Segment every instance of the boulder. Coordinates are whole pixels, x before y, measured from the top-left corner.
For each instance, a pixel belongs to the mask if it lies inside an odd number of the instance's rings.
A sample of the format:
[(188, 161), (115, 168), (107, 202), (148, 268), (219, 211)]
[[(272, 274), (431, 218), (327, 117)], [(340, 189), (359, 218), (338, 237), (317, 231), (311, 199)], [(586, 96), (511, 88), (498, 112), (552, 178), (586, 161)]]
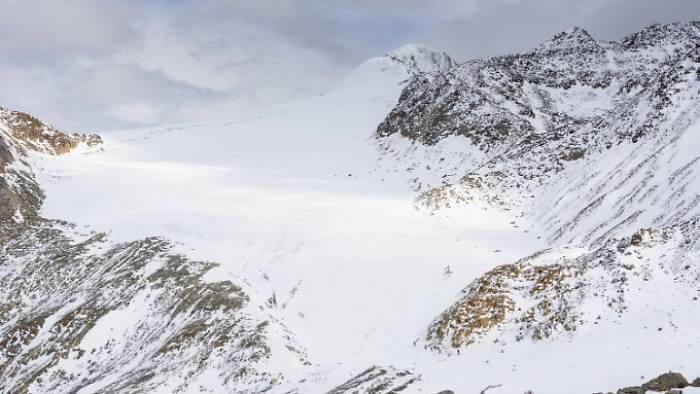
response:
[(630, 387), (619, 389), (616, 394), (645, 394), (646, 390), (641, 387), (637, 386), (632, 386), (634, 387)]
[(653, 379), (642, 385), (642, 388), (646, 390), (661, 391), (667, 391), (676, 388), (683, 388), (688, 386), (688, 381), (679, 373), (672, 372), (668, 372), (661, 375)]

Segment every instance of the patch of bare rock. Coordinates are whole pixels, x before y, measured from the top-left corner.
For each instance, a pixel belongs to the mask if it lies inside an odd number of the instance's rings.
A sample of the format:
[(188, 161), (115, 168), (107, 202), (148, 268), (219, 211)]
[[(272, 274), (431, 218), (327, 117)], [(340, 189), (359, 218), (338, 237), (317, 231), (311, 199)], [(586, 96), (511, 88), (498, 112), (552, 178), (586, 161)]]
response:
[[(619, 389), (615, 394), (641, 394), (654, 393), (677, 394), (682, 394), (684, 388), (691, 387), (700, 387), (700, 377), (690, 382), (680, 373), (670, 371), (648, 381), (640, 386), (632, 386)], [(604, 394), (602, 393), (595, 393), (598, 394)]]

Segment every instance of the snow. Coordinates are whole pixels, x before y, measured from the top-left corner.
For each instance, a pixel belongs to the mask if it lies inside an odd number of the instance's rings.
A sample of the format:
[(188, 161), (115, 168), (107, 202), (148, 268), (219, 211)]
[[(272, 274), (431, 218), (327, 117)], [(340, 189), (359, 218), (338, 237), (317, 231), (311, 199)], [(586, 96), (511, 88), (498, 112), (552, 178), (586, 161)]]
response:
[[(537, 250), (542, 244), (509, 225), (513, 218), (477, 207), (462, 208), (436, 217), (414, 209), (413, 194), (403, 177), (374, 170), (377, 154), (370, 135), (399, 95), (404, 74), (383, 72), (384, 79), (302, 102), (269, 108), (224, 123), (177, 126), (105, 133), (103, 151), (77, 153), (60, 157), (41, 157), (36, 166), (47, 197), (43, 209), (44, 216), (66, 219), (95, 230), (108, 230), (117, 242), (158, 234), (179, 243), (189, 256), (222, 263), (210, 279), (246, 280), (255, 303), (262, 304), (274, 293), (279, 306), (270, 312), (283, 321), (320, 369), (333, 371), (322, 384), (329, 387), (373, 363), (402, 363), (394, 356), (423, 335), (424, 327), (470, 279), (491, 267)], [(454, 274), (444, 277), (447, 265)], [(337, 362), (346, 366), (338, 371)]]
[(408, 44), (387, 53), (383, 56), (368, 59), (347, 76), (336, 82), (332, 91), (360, 90), (364, 91), (373, 90), (379, 93), (379, 99), (391, 96), (382, 94), (396, 88), (396, 82), (404, 82), (414, 75), (421, 73), (428, 73), (447, 70), (455, 64), (451, 58), (444, 52), (439, 52), (427, 46), (418, 44)]
[(437, 51), (427, 46), (419, 44), (408, 44), (387, 53), (385, 56), (390, 59), (396, 61), (409, 68), (409, 72), (431, 72), (445, 70), (453, 65), (453, 61), (446, 53)]
[(574, 48), (586, 48), (595, 47), (599, 43), (594, 39), (593, 39), (587, 31), (578, 27), (574, 27), (557, 35), (540, 46), (541, 50), (571, 49)]
[[(540, 106), (549, 105), (561, 112), (569, 114), (576, 114), (578, 118), (589, 119), (601, 115), (615, 107), (619, 103), (615, 101), (616, 97), (616, 92), (621, 88), (616, 84), (612, 84), (605, 88), (594, 88), (578, 85), (574, 85), (566, 89), (562, 88), (540, 87), (527, 82), (524, 85), (524, 91), (528, 94), (529, 102), (536, 103)], [(541, 95), (546, 95), (549, 101), (545, 104), (542, 101)], [(538, 94), (533, 93), (536, 88), (538, 90)], [(542, 127), (536, 127), (536, 130), (542, 130)]]
[[(280, 323), (305, 350), (312, 365), (302, 365), (276, 350), (286, 342), (270, 337), (274, 354), (269, 367), (287, 375), (289, 387), (300, 387), (301, 392), (323, 392), (375, 364), (411, 369), (422, 375), (422, 381), (407, 391), (429, 393), (447, 389), (460, 393), (478, 392), (490, 384), (504, 384), (492, 393), (519, 393), (534, 389), (538, 394), (608, 390), (638, 382), (640, 374), (651, 377), (672, 367), (689, 374), (699, 372), (700, 366), (677, 361), (696, 359), (700, 316), (689, 295), (661, 292), (673, 279), (655, 281), (651, 288), (636, 293), (629, 319), (602, 328), (586, 326), (574, 337), (564, 336), (537, 343), (504, 339), (508, 347), (485, 340), (453, 357), (423, 349), (421, 340), (430, 321), (452, 303), (465, 285), (496, 265), (508, 263), (547, 247), (535, 227), (523, 225), (515, 213), (499, 212), (477, 204), (450, 208), (433, 215), (414, 208), (415, 193), (409, 181), (417, 175), (377, 168), (377, 150), (371, 134), (396, 101), (409, 71), (384, 57), (370, 60), (324, 96), (233, 115), (230, 122), (191, 124), (104, 133), (102, 150), (85, 150), (61, 157), (37, 156), (34, 166), (47, 196), (42, 215), (72, 221), (88, 230), (107, 231), (118, 242), (156, 235), (174, 240), (189, 257), (221, 263), (207, 278), (244, 283), (254, 313)], [(103, 318), (85, 344), (95, 346), (142, 318), (138, 303)], [(443, 170), (457, 168), (476, 153), (460, 156), (468, 147), (448, 139), (433, 150), (418, 155), (446, 156)], [(661, 313), (671, 304), (693, 312), (674, 316), (677, 330), (643, 329), (639, 321), (659, 322)], [(558, 250), (542, 257), (542, 264), (581, 253), (581, 249)], [(588, 92), (576, 90), (558, 94), (559, 105), (568, 106)], [(584, 110), (594, 113), (610, 104), (591, 97)], [(93, 392), (110, 382), (98, 382), (83, 392)], [(397, 53), (403, 57), (418, 50), (408, 46)], [(282, 338), (287, 331), (281, 328), (275, 334)], [(409, 144), (399, 150), (422, 148)], [(273, 295), (276, 302), (271, 307), (267, 302)], [(440, 179), (426, 181), (438, 185)]]

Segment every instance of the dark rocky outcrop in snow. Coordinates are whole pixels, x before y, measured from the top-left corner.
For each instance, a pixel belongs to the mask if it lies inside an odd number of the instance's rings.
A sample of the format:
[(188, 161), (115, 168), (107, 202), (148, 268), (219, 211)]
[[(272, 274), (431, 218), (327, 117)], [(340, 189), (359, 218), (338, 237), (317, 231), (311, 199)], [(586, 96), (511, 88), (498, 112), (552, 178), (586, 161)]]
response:
[(687, 387), (689, 384), (685, 377), (679, 373), (671, 372), (667, 372), (643, 384), (642, 388), (646, 390), (661, 391)]
[[(616, 316), (626, 311), (626, 296), (633, 288), (650, 279), (649, 274), (655, 267), (673, 273), (678, 282), (692, 285), (700, 276), (696, 258), (700, 252), (700, 218), (695, 219), (654, 233), (644, 231), (623, 239), (611, 239), (599, 248), (572, 258), (564, 258), (555, 264), (538, 263), (544, 253), (531, 256), (512, 264), (500, 266), (478, 278), (464, 290), (465, 296), (446, 311), (431, 324), (428, 334), (428, 344), (434, 348), (440, 348), (446, 340), (454, 348), (475, 342), (496, 328), (505, 331), (498, 336), (513, 334), (516, 340), (528, 339), (542, 340), (558, 332), (574, 332), (581, 324), (594, 324), (601, 316), (586, 315), (580, 311), (582, 305)], [(659, 258), (654, 256), (658, 250), (671, 250), (673, 254)], [(529, 299), (529, 306), (523, 309), (517, 300)], [(683, 246), (674, 250), (676, 242)]]
[(374, 394), (383, 394), (398, 393), (408, 389), (412, 385), (421, 379), (409, 370), (398, 370), (392, 367), (383, 367), (373, 366), (341, 385), (328, 392), (328, 394), (349, 394), (353, 393)]
[[(632, 386), (619, 389), (616, 393), (619, 394), (643, 394), (652, 392), (655, 393), (679, 394), (683, 393), (681, 389), (688, 387), (700, 387), (700, 384), (696, 384), (696, 382), (689, 384), (685, 377), (682, 374), (674, 372), (667, 372), (639, 386)], [(599, 394), (603, 393), (595, 393)]]

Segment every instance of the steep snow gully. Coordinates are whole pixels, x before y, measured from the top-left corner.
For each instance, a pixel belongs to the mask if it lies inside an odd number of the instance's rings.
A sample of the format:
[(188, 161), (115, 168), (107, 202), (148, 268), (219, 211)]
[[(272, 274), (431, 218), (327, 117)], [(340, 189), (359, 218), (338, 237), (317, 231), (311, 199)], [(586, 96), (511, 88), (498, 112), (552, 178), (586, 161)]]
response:
[(596, 40), (581, 28), (570, 29), (527, 53), (456, 63), (446, 54), (413, 44), (368, 61), (317, 98), (230, 115), (232, 120), (100, 133), (102, 137), (65, 134), (26, 114), (2, 109), (0, 122), (0, 393), (436, 393), (446, 390), (458, 393), (590, 393), (642, 383), (668, 369), (690, 376), (700, 373), (700, 165), (700, 22), (652, 26), (613, 43)]

